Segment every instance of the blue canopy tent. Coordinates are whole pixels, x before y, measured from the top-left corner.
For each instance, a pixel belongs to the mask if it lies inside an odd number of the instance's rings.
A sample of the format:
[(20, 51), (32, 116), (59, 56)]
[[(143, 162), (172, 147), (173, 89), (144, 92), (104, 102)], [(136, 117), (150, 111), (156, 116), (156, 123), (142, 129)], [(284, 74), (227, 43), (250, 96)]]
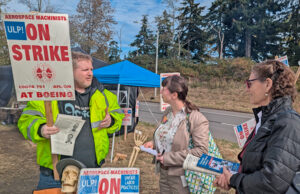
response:
[[(128, 86), (143, 87), (160, 87), (160, 76), (131, 62), (127, 60), (100, 68), (96, 69), (93, 71), (94, 77), (96, 77), (101, 83), (106, 84), (116, 84), (118, 85), (117, 90), (117, 98), (119, 101), (120, 91), (120, 85)], [(114, 148), (114, 144), (115, 134), (113, 134), (113, 140), (111, 156), (111, 163), (112, 161), (113, 154)], [(130, 96), (129, 93), (128, 96)], [(128, 101), (127, 104), (128, 106)]]
[(131, 62), (127, 60), (120, 62), (104, 67), (96, 69), (93, 72), (95, 77), (102, 83), (107, 84), (119, 84), (129, 86), (150, 87), (160, 87), (160, 76)]

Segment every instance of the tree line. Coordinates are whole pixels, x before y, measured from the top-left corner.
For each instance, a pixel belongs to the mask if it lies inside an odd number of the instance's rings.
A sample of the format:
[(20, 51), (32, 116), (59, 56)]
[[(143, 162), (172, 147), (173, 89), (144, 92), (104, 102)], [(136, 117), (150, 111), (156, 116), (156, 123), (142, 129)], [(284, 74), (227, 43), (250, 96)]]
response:
[[(156, 42), (158, 38), (158, 54), (160, 60), (190, 61), (193, 63), (200, 63), (216, 57), (220, 59), (227, 58), (246, 57), (256, 61), (260, 61), (278, 56), (288, 55), (290, 65), (296, 65), (298, 60), (300, 60), (300, 42), (299, 37), (300, 31), (299, 0), (270, 0), (266, 1), (256, 0), (214, 0), (210, 7), (205, 7), (194, 0), (164, 0), (163, 2), (167, 8), (162, 14), (155, 17), (155, 27), (150, 27), (149, 19), (147, 15), (142, 15), (140, 30), (130, 45), (134, 50), (129, 52), (125, 58), (135, 61), (142, 58), (154, 60), (156, 52)], [(120, 60), (121, 50), (121, 37), (118, 41), (113, 39), (113, 26), (117, 23), (113, 16), (114, 11), (111, 6), (109, 0), (80, 0), (77, 6), (76, 13), (70, 17), (70, 26), (71, 46), (74, 47), (78, 46), (88, 53), (105, 61), (110, 62), (115, 62)], [(29, 11), (50, 12), (60, 12), (59, 8), (52, 6), (49, 0), (19, 0), (19, 2), (27, 6)], [(4, 65), (9, 63), (7, 47), (4, 32), (3, 25), (0, 26), (0, 64)], [(1, 12), (9, 0), (0, 0), (0, 12)]]
[[(254, 0), (214, 0), (205, 13), (205, 7), (193, 0), (183, 0), (178, 7), (175, 6), (176, 0), (167, 0), (169, 10), (165, 10), (162, 15), (156, 17), (156, 23), (159, 34), (159, 58), (166, 58), (174, 57), (182, 59), (189, 59), (197, 62), (202, 61), (210, 57), (227, 58), (245, 57), (250, 58), (256, 61), (261, 61), (279, 56), (288, 55), (290, 64), (295, 65), (300, 58), (300, 9), (298, 0), (270, 0), (266, 1)], [(155, 52), (155, 35), (149, 28), (148, 16), (144, 15), (141, 21), (142, 25), (136, 38), (130, 45), (138, 48), (129, 54), (133, 57), (143, 54), (153, 55)]]

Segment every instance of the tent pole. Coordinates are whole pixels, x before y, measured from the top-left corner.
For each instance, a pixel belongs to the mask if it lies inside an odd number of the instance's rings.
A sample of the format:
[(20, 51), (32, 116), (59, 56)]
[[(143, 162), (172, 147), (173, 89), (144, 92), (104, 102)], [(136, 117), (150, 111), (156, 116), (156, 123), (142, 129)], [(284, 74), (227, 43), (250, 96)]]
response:
[[(111, 156), (110, 160), (111, 158), (110, 162), (112, 163), (112, 162), (114, 151), (115, 136), (115, 133), (113, 133), (113, 138), (112, 147)], [(119, 105), (119, 98), (120, 88), (120, 84), (118, 84), (117, 93), (117, 99)]]
[[(126, 104), (126, 108), (129, 108), (129, 104), (130, 92), (131, 91), (130, 87), (127, 87), (128, 94), (127, 97)], [(127, 134), (127, 125), (125, 125), (124, 128), (124, 139), (126, 142)]]

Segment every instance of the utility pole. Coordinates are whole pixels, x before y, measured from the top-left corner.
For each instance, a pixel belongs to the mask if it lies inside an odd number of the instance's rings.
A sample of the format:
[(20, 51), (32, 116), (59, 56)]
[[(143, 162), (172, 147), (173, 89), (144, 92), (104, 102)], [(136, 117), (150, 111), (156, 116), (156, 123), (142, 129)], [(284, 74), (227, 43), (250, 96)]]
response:
[[(156, 43), (156, 59), (155, 72), (157, 75), (158, 67), (158, 50), (159, 44), (158, 46), (159, 42), (159, 31), (157, 28)], [(157, 88), (155, 88), (154, 91), (154, 96), (156, 99), (157, 93)]]

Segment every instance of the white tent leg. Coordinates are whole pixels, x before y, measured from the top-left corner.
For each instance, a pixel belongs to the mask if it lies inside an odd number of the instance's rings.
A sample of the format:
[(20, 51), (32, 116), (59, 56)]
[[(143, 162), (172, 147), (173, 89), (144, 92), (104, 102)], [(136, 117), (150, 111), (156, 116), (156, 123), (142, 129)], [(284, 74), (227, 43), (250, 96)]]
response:
[(113, 157), (114, 152), (113, 154), (114, 150), (115, 137), (115, 133), (113, 133), (113, 140), (112, 145), (111, 156), (110, 161), (112, 164)]

